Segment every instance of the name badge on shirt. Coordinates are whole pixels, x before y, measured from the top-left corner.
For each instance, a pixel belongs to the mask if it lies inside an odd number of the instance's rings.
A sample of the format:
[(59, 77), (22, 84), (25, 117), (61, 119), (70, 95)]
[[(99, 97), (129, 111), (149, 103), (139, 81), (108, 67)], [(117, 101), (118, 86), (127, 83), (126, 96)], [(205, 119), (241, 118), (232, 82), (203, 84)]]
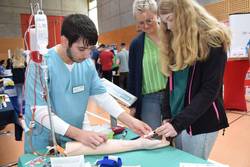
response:
[(73, 94), (83, 92), (84, 90), (84, 85), (80, 85), (80, 86), (73, 87)]

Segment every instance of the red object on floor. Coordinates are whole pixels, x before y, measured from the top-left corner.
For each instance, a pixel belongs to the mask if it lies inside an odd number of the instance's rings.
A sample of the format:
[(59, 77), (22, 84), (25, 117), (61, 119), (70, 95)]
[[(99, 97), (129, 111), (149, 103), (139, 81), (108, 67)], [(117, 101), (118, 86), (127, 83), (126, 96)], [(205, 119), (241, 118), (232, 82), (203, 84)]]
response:
[(249, 67), (249, 63), (248, 59), (240, 60), (230, 60), (230, 58), (227, 62), (224, 75), (224, 105), (225, 109), (230, 109), (235, 110), (246, 111), (245, 92), (244, 84), (245, 78), (247, 72)]

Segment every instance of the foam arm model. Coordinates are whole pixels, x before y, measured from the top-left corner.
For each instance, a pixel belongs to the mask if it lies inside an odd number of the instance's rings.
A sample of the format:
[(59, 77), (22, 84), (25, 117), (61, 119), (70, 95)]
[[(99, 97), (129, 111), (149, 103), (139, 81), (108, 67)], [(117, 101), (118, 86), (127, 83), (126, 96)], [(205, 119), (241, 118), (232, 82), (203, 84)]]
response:
[(124, 152), (136, 150), (151, 149), (153, 149), (165, 147), (169, 145), (170, 144), (168, 141), (164, 140), (154, 140), (143, 138), (138, 138), (140, 139), (132, 140), (119, 140), (111, 139), (99, 146), (95, 149), (93, 149), (79, 142), (68, 142), (66, 143), (65, 154), (69, 156), (78, 155), (91, 155), (110, 154)]

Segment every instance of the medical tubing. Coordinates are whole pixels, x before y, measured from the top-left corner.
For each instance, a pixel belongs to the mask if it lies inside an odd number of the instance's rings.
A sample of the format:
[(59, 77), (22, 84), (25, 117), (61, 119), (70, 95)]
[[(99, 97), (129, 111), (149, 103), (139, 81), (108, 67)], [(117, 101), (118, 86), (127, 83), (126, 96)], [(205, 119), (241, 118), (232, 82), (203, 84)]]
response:
[[(36, 108), (36, 87), (37, 81), (36, 83), (37, 73), (37, 64), (35, 64), (35, 72), (34, 87), (34, 108), (32, 108), (32, 122), (35, 121), (34, 116)], [(33, 126), (32, 128), (30, 124), (29, 138), (30, 140), (29, 139), (29, 144), (33, 154), (41, 156), (45, 156), (48, 154), (43, 154), (36, 151), (35, 150), (32, 144), (32, 140)]]
[(35, 72), (34, 87), (34, 105), (32, 109), (32, 122), (35, 121), (34, 116), (35, 118), (36, 104), (36, 90), (37, 80), (36, 82), (37, 74), (37, 65), (35, 65)]
[(28, 27), (24, 34), (24, 43), (27, 50), (29, 50), (29, 47), (27, 43), (27, 39), (25, 38), (27, 38), (27, 34), (30, 30), (31, 26), (32, 27), (34, 26), (32, 25), (31, 24), (33, 17), (33, 16), (32, 14), (29, 18), (29, 22)]
[(56, 138), (55, 136), (55, 132), (54, 125), (52, 119), (52, 115), (51, 106), (49, 94), (48, 83), (48, 67), (46, 61), (46, 59), (43, 59), (43, 68), (45, 83), (46, 96), (47, 102), (47, 106), (49, 117), (51, 131), (53, 144), (54, 149), (55, 153), (56, 156), (58, 154), (56, 146), (57, 146)]

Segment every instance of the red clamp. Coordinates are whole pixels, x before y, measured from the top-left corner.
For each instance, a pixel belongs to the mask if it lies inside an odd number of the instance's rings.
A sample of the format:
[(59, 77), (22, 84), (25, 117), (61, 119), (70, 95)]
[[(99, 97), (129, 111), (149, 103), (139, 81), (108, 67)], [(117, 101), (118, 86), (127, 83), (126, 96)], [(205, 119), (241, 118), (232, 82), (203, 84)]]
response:
[(120, 126), (116, 126), (111, 128), (114, 133), (114, 134), (118, 134), (122, 133), (125, 129), (124, 127)]
[(42, 55), (38, 52), (40, 51), (32, 51), (30, 55), (31, 60), (37, 63), (41, 63), (42, 61)]

